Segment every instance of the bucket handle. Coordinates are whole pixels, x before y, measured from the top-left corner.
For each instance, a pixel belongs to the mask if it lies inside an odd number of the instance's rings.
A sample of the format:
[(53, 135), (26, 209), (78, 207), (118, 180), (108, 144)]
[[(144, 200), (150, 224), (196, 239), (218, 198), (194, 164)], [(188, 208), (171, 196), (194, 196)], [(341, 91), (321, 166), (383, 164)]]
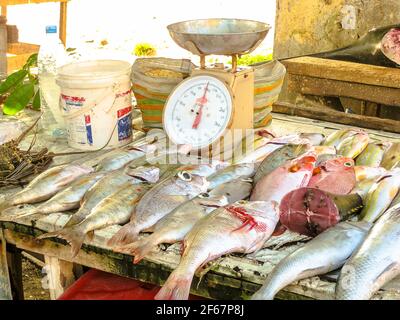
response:
[(85, 105), (84, 107), (79, 109), (74, 112), (69, 112), (61, 115), (67, 120), (70, 120), (79, 116), (83, 115), (92, 109), (100, 104), (106, 97), (110, 95), (114, 95), (114, 99), (112, 102), (111, 106), (107, 109), (106, 110), (107, 114), (111, 109), (114, 104), (117, 97), (117, 93), (119, 87), (117, 83), (113, 83), (115, 84), (111, 87), (108, 87), (104, 92), (104, 93), (93, 99), (88, 101)]

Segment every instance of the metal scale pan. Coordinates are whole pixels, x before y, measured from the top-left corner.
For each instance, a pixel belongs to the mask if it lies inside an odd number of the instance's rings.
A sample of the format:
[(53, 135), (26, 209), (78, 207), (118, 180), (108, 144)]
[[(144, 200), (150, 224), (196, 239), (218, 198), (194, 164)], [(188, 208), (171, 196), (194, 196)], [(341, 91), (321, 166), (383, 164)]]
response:
[(233, 60), (232, 66), (236, 69), (236, 60), (238, 55), (246, 54), (251, 52), (264, 40), (270, 29), (269, 25), (265, 23), (250, 20), (236, 19), (202, 19), (198, 20), (192, 20), (180, 22), (172, 24), (167, 27), (172, 38), (179, 46), (201, 57), (201, 67), (205, 68), (205, 55), (223, 55), (232, 56)]

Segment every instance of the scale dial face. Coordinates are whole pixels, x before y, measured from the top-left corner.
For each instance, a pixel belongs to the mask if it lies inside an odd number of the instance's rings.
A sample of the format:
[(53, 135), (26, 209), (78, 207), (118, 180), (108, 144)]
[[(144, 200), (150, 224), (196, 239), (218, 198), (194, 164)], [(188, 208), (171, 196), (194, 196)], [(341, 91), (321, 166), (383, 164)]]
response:
[(223, 135), (230, 122), (233, 109), (233, 101), (230, 88), (223, 82), (216, 77), (205, 75), (199, 75), (187, 79), (178, 85), (169, 97), (166, 103), (163, 116), (163, 120), (164, 128), (170, 140), (176, 144), (189, 144), (194, 148), (202, 148), (211, 144)]

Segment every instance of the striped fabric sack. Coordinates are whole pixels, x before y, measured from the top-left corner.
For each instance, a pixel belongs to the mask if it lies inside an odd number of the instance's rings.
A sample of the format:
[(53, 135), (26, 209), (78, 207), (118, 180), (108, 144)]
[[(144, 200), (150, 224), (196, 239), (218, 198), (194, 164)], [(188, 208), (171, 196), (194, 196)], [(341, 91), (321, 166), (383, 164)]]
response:
[(132, 88), (138, 107), (142, 113), (143, 125), (145, 129), (154, 128), (162, 128), (162, 115), (167, 98), (176, 86), (189, 75), (194, 67), (190, 60), (186, 59), (152, 58), (138, 58), (133, 65), (131, 74), (133, 87)]
[(278, 99), (283, 83), (286, 72), (284, 65), (274, 59), (273, 61), (265, 62), (252, 65), (255, 70), (255, 96), (254, 103), (255, 101), (254, 110), (254, 127), (257, 128), (268, 126), (272, 119), (271, 110), (272, 112), (272, 106)]

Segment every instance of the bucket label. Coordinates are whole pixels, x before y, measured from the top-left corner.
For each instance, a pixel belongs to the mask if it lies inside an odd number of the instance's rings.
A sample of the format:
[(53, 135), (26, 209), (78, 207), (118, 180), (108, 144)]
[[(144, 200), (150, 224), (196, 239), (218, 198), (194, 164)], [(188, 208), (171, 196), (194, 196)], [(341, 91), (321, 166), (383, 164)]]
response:
[(133, 107), (129, 106), (124, 108), (117, 111), (118, 123), (118, 140), (121, 141), (130, 138), (132, 134), (132, 108)]
[(86, 132), (87, 140), (90, 146), (91, 145), (93, 144), (92, 128), (91, 125), (91, 120), (90, 115), (85, 115), (85, 122)]

